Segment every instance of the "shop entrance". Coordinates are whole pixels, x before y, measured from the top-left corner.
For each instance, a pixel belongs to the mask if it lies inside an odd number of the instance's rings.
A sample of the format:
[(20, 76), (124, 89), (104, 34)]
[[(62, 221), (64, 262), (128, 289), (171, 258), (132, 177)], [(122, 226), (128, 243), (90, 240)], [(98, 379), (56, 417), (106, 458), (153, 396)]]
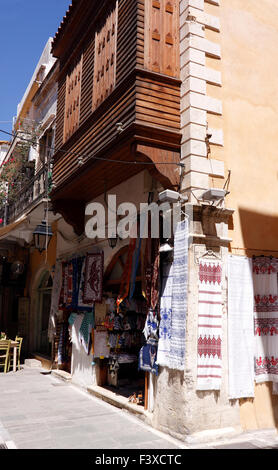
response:
[(118, 311), (116, 301), (119, 295), (124, 271), (128, 254), (128, 245), (117, 252), (108, 266), (104, 275), (104, 290), (103, 294), (106, 307), (106, 315), (104, 325), (96, 325), (96, 331), (104, 326), (108, 338), (109, 356), (104, 360), (100, 360), (101, 378), (101, 385), (127, 398), (132, 402), (144, 406), (145, 404), (145, 393), (146, 375), (144, 371), (138, 370), (138, 360), (140, 350), (145, 341), (143, 331), (146, 319), (147, 309), (146, 302), (142, 294), (142, 289), (140, 272), (140, 260), (138, 264), (137, 275), (135, 281), (133, 294), (131, 298), (127, 297), (120, 305)]

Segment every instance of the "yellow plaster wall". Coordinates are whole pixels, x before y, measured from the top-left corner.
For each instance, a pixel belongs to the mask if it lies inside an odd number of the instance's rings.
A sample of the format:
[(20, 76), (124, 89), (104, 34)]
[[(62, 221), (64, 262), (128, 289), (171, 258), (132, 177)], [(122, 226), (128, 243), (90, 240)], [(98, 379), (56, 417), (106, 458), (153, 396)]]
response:
[[(221, 32), (218, 36), (214, 33), (207, 31), (206, 38), (221, 44), (222, 60), (207, 59), (207, 66), (221, 71), (223, 87), (208, 86), (208, 95), (222, 100), (223, 108), (223, 116), (208, 115), (208, 123), (210, 127), (224, 129), (224, 148), (212, 146), (212, 158), (224, 160), (226, 173), (231, 170), (230, 194), (227, 199), (227, 206), (236, 210), (230, 225), (230, 236), (233, 240), (231, 249), (235, 254), (252, 256), (261, 254), (278, 256), (278, 80), (278, 0), (221, 0), (220, 7), (206, 4), (206, 12), (220, 17), (221, 25)], [(241, 400), (240, 405), (241, 422), (244, 429), (269, 428), (278, 425), (278, 397), (272, 394), (272, 383), (265, 383), (255, 386), (255, 399)], [(214, 180), (215, 186), (223, 187), (223, 181)]]
[(37, 273), (43, 267), (50, 270), (53, 265), (55, 265), (56, 261), (57, 234), (57, 224), (55, 221), (52, 225), (53, 236), (50, 241), (48, 249), (46, 255), (46, 252), (39, 253), (39, 250), (34, 250), (31, 254), (30, 252), (29, 263), (28, 276), (26, 284), (26, 291), (25, 295), (28, 295), (32, 287), (32, 283), (35, 278)]

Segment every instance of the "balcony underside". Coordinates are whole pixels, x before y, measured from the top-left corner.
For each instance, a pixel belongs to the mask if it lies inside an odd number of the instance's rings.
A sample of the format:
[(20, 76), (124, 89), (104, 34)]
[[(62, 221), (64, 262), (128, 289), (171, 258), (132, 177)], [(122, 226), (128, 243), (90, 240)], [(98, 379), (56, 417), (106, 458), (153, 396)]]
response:
[(139, 125), (133, 125), (131, 137), (131, 128), (102, 152), (88, 159), (79, 166), (73, 174), (64, 177), (64, 181), (52, 190), (51, 197), (54, 212), (60, 213), (69, 224), (73, 226), (76, 233), (80, 236), (84, 231), (85, 205), (104, 193), (108, 191), (142, 171), (147, 169), (152, 176), (160, 182), (163, 187), (176, 190), (179, 188), (180, 176), (180, 169), (179, 165), (180, 159), (180, 134), (168, 136), (168, 141), (166, 145), (166, 134), (156, 129), (152, 129)]

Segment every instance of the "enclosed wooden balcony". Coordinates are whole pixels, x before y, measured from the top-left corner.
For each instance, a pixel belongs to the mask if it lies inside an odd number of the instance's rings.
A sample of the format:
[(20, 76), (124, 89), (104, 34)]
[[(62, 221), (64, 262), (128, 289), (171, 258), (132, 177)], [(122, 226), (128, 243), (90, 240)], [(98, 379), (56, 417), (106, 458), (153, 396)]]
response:
[(53, 188), (51, 196), (54, 209), (62, 214), (67, 221), (72, 224), (77, 232), (82, 232), (85, 204), (101, 194), (145, 169), (149, 171), (164, 187), (178, 189), (180, 176), (180, 95), (179, 56), (179, 21), (178, 2), (162, 0), (114, 0), (99, 2), (90, 0), (81, 0), (73, 2), (53, 41), (53, 55), (59, 58), (60, 66), (56, 136), (53, 175)]

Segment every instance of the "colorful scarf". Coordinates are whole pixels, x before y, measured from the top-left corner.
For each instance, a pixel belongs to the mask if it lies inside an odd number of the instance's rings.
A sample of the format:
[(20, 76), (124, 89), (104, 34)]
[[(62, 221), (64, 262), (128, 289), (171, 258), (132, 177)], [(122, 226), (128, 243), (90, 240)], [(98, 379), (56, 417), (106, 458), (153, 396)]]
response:
[(269, 381), (278, 382), (278, 343), (277, 339), (278, 331), (278, 284), (277, 280), (278, 266), (278, 259), (269, 257), (258, 257), (253, 260), (254, 301), (255, 331), (255, 381), (258, 383)]
[(220, 390), (222, 374), (222, 271), (221, 262), (208, 259), (203, 259), (199, 261), (199, 304), (198, 327), (198, 350), (197, 373), (197, 390)]

